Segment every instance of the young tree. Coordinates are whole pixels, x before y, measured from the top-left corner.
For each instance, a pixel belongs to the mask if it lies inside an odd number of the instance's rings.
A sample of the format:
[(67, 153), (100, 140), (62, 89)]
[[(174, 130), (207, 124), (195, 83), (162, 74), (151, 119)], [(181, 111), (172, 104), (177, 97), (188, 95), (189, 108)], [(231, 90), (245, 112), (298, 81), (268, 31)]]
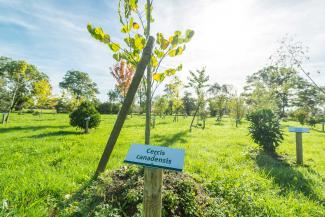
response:
[(239, 123), (240, 124), (242, 118), (244, 117), (245, 113), (245, 108), (244, 99), (240, 96), (235, 96), (230, 99), (229, 107), (230, 111), (230, 116), (234, 119), (235, 119), (236, 126), (237, 128)]
[[(113, 58), (117, 61), (124, 59), (130, 64), (136, 67), (140, 60), (140, 56), (143, 54), (143, 50), (149, 39), (151, 34), (151, 23), (153, 19), (151, 15), (152, 7), (152, 1), (147, 0), (144, 11), (140, 9), (137, 1), (120, 0), (118, 10), (119, 19), (121, 26), (121, 31), (124, 35), (123, 42), (124, 40), (126, 46), (122, 46), (115, 41), (111, 40), (110, 35), (104, 32), (102, 28), (98, 27), (94, 27), (90, 24), (86, 25), (90, 34), (97, 40), (107, 45), (113, 52)], [(179, 31), (175, 31), (174, 34), (167, 38), (161, 33), (157, 32), (157, 38), (155, 42), (154, 49), (149, 66), (147, 68), (147, 73), (145, 83), (145, 90), (147, 98), (146, 108), (146, 118), (145, 143), (150, 144), (150, 124), (151, 100), (155, 92), (158, 87), (166, 77), (171, 76), (182, 69), (181, 65), (169, 68), (163, 71), (159, 71), (161, 64), (166, 57), (173, 57), (181, 55), (185, 49), (185, 44), (189, 42), (194, 35), (194, 31), (188, 30), (183, 34)], [(101, 166), (97, 172), (101, 172), (103, 165), (108, 162), (101, 162)], [(104, 158), (109, 160), (109, 156)], [(150, 90), (153, 86), (153, 91)]]
[(87, 73), (79, 71), (71, 70), (65, 74), (65, 75), (62, 82), (59, 83), (59, 85), (62, 89), (67, 90), (70, 94), (76, 98), (78, 102), (83, 99), (91, 100), (95, 98), (95, 94), (98, 94), (99, 92), (97, 88), (97, 84), (91, 80), (91, 79)]
[(115, 86), (116, 88), (116, 90), (118, 90), (122, 99), (121, 100), (123, 101), (125, 97), (131, 83), (134, 73), (135, 70), (133, 65), (129, 64), (124, 60), (120, 60), (118, 63), (113, 66), (113, 68), (110, 68), (110, 72), (117, 82)]
[(183, 105), (183, 103), (180, 96), (180, 90), (182, 86), (182, 83), (180, 79), (176, 76), (170, 82), (169, 84), (166, 84), (166, 86), (165, 90), (168, 96), (169, 96), (172, 103), (172, 110), (174, 113), (174, 117), (173, 121), (176, 122), (178, 121), (178, 116), (179, 112)]
[(158, 96), (154, 102), (154, 107), (153, 105), (154, 111), (154, 112), (158, 114), (160, 117), (164, 117), (167, 109), (168, 107), (168, 101), (167, 97), (163, 95), (164, 96)]
[(191, 132), (193, 124), (194, 121), (196, 116), (199, 111), (200, 110), (204, 110), (205, 108), (205, 91), (208, 86), (207, 83), (210, 77), (205, 74), (205, 67), (204, 67), (200, 70), (196, 70), (196, 72), (194, 72), (190, 71), (190, 77), (188, 78), (189, 82), (187, 86), (185, 87), (193, 88), (196, 94), (197, 100), (197, 106), (190, 125), (190, 132)]
[(39, 107), (41, 110), (41, 114), (42, 112), (42, 108), (46, 106), (47, 106), (50, 101), (50, 97), (52, 93), (52, 88), (49, 82), (48, 81), (43, 79), (34, 83), (34, 88), (35, 102), (38, 108)]
[(209, 87), (208, 92), (209, 92), (211, 96), (209, 100), (209, 106), (211, 115), (215, 116), (216, 114), (217, 118), (217, 122), (221, 122), (223, 116), (227, 110), (228, 104), (229, 101), (232, 96), (232, 94), (233, 86), (231, 85), (223, 84), (225, 85), (220, 85), (216, 83)]
[(49, 78), (45, 74), (39, 71), (35, 66), (31, 65), (24, 61), (18, 60), (20, 61), (12, 61), (8, 59), (2, 62), (0, 70), (1, 79), (2, 81), (3, 87), (6, 91), (7, 97), (9, 100), (8, 106), (6, 110), (9, 113), (6, 117), (6, 122), (8, 122), (11, 111), (18, 105), (20, 107), (30, 99), (33, 95), (33, 84), (38, 81), (42, 80), (46, 80)]

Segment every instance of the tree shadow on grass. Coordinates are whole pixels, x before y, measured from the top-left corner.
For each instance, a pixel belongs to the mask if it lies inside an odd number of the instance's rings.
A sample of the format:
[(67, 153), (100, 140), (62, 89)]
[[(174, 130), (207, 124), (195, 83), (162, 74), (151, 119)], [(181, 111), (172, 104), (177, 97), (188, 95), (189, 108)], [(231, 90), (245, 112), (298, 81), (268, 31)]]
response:
[(322, 130), (315, 128), (310, 128), (310, 131), (316, 131), (314, 132), (324, 133), (325, 134), (325, 132), (322, 131)]
[(43, 138), (47, 137), (60, 136), (75, 135), (79, 135), (83, 134), (83, 132), (71, 131), (65, 131), (61, 130), (59, 131), (44, 133), (39, 134), (28, 137), (29, 138)]
[(42, 125), (40, 126), (24, 126), (10, 127), (6, 127), (0, 128), (0, 133), (9, 133), (15, 131), (33, 131), (40, 130), (48, 128), (54, 129), (58, 128), (63, 129), (63, 128), (67, 128), (70, 126), (52, 126), (46, 125)]
[(187, 139), (185, 138), (188, 133), (188, 130), (184, 130), (184, 131), (179, 132), (175, 134), (169, 135), (161, 135), (157, 134), (152, 137), (153, 140), (163, 146), (170, 146), (177, 143), (186, 143), (187, 141)]
[[(293, 167), (288, 163), (282, 157), (277, 155), (271, 156), (260, 150), (257, 154), (255, 159), (258, 166), (267, 176), (273, 177), (274, 182), (281, 188), (281, 194), (287, 194), (290, 192), (301, 192), (307, 197), (311, 198), (313, 200), (321, 203), (325, 203), (313, 190), (313, 181), (309, 179), (304, 177), (304, 175), (296, 168), (298, 167)], [(313, 171), (314, 174), (319, 174), (315, 171)], [(312, 168), (308, 168), (309, 173), (311, 169)]]

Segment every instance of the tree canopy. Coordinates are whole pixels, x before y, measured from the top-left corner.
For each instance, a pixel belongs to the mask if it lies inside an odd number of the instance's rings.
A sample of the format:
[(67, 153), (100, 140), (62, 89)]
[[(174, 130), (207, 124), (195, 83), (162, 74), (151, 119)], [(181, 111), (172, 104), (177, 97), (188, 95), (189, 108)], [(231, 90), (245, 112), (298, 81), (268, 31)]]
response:
[(77, 100), (79, 100), (83, 98), (86, 99), (90, 100), (95, 98), (95, 94), (99, 93), (96, 83), (92, 81), (88, 74), (85, 72), (78, 71), (74, 70), (69, 70), (65, 75), (62, 82), (59, 83), (59, 86), (63, 89), (67, 90), (71, 95), (75, 96)]

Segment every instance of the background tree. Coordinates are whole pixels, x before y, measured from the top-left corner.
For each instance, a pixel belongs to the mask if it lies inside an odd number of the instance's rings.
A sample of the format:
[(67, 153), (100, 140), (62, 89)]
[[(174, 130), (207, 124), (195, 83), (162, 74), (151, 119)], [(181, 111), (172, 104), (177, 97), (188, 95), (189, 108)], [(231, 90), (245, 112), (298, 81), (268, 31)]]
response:
[(185, 87), (193, 88), (195, 92), (197, 98), (196, 109), (193, 116), (190, 126), (190, 132), (191, 132), (193, 124), (194, 121), (196, 116), (200, 110), (204, 110), (205, 108), (205, 91), (208, 86), (209, 86), (207, 83), (210, 77), (205, 74), (205, 67), (204, 67), (200, 70), (196, 70), (196, 72), (194, 72), (190, 71), (190, 77), (188, 77), (189, 82), (187, 86)]
[(59, 86), (63, 89), (69, 92), (72, 96), (76, 98), (79, 103), (82, 99), (92, 100), (95, 98), (95, 94), (98, 94), (99, 92), (97, 88), (97, 84), (91, 80), (91, 79), (87, 73), (79, 71), (71, 70), (65, 74), (65, 75), (62, 82), (59, 83)]
[(182, 97), (183, 104), (184, 114), (189, 115), (191, 115), (194, 111), (196, 107), (195, 100), (192, 96), (193, 95), (189, 92), (185, 91), (184, 94), (183, 99)]
[(227, 112), (228, 108), (228, 103), (233, 93), (232, 94), (233, 86), (231, 85), (226, 85), (228, 84), (219, 85), (217, 82), (209, 87), (208, 92), (210, 95), (209, 104), (210, 114), (213, 116), (217, 116), (217, 122), (220, 123), (224, 114)]
[(34, 66), (24, 61), (18, 60), (20, 61), (12, 61), (7, 58), (2, 58), (1, 69), (0, 67), (1, 83), (2, 87), (1, 88), (5, 90), (6, 97), (4, 98), (9, 99), (6, 110), (8, 114), (6, 118), (6, 122), (8, 121), (11, 111), (15, 108), (22, 108), (25, 103), (30, 100), (33, 94), (34, 83), (41, 80), (48, 80), (48, 78), (45, 74), (41, 72)]
[(253, 87), (249, 85), (244, 87), (244, 91), (243, 96), (245, 100), (245, 102), (248, 106), (248, 111), (252, 111), (260, 109), (267, 109), (276, 110), (277, 108), (276, 102), (274, 98), (272, 97), (272, 93), (267, 89), (265, 87), (261, 82), (256, 82)]
[[(309, 60), (308, 52), (309, 48), (306, 46), (304, 46), (302, 42), (298, 41), (297, 41), (293, 38), (286, 35), (286, 36), (280, 39), (278, 48), (270, 57), (270, 64), (279, 68), (287, 68), (291, 70), (303, 73), (309, 80), (321, 93), (325, 95), (325, 90), (318, 85), (311, 76), (311, 73), (306, 71), (303, 66), (305, 62)], [(319, 70), (318, 73), (320, 73)]]
[(168, 100), (166, 96), (162, 95), (162, 96), (155, 97), (157, 98), (155, 99), (153, 109), (154, 107), (154, 112), (160, 116), (160, 117), (164, 117), (169, 104), (168, 105)]
[(240, 96), (235, 96), (231, 98), (229, 102), (229, 110), (230, 117), (231, 117), (235, 120), (236, 126), (237, 128), (239, 123), (240, 125), (241, 120), (244, 116), (246, 111), (245, 106), (244, 99)]
[(37, 107), (41, 109), (41, 114), (42, 112), (42, 108), (47, 107), (45, 106), (49, 105), (50, 99), (50, 97), (52, 93), (52, 88), (48, 80), (44, 80), (44, 79), (34, 83), (34, 93), (35, 103)]
[(125, 97), (131, 83), (134, 73), (135, 69), (133, 68), (135, 67), (130, 64), (129, 64), (124, 60), (120, 60), (120, 62), (119, 62), (112, 67), (114, 68), (110, 68), (110, 72), (117, 82), (115, 86), (116, 88), (116, 90), (118, 90), (122, 99), (120, 100), (123, 101)]
[(176, 76), (174, 76), (174, 78), (169, 82), (171, 83), (166, 84), (165, 93), (169, 96), (172, 103), (172, 110), (174, 113), (174, 119), (173, 121), (177, 122), (178, 120), (178, 116), (179, 112), (182, 108), (183, 104), (181, 97), (180, 92), (182, 85), (182, 83), (180, 79)]

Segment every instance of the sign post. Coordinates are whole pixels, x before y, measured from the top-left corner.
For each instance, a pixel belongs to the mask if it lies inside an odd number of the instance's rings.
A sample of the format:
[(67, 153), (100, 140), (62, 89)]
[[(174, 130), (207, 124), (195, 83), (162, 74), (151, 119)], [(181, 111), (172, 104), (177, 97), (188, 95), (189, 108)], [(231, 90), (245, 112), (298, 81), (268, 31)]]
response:
[(296, 134), (296, 161), (298, 165), (302, 165), (303, 163), (303, 152), (302, 137), (302, 133), (308, 133), (309, 131), (309, 129), (308, 128), (294, 127), (289, 127), (289, 132), (295, 132)]
[(165, 147), (148, 145), (136, 144), (132, 144), (130, 149), (124, 161), (127, 163), (140, 165), (145, 166), (144, 173), (144, 207), (149, 207), (149, 209), (145, 209), (144, 217), (161, 217), (162, 201), (162, 169), (172, 170), (180, 172), (183, 171), (185, 150), (181, 149), (177, 149)]
[(324, 128), (325, 122), (320, 122), (320, 123), (322, 126), (322, 132), (325, 132)]
[(85, 120), (85, 132), (86, 134), (89, 133), (89, 128), (88, 130), (89, 125), (90, 117), (86, 117)]

